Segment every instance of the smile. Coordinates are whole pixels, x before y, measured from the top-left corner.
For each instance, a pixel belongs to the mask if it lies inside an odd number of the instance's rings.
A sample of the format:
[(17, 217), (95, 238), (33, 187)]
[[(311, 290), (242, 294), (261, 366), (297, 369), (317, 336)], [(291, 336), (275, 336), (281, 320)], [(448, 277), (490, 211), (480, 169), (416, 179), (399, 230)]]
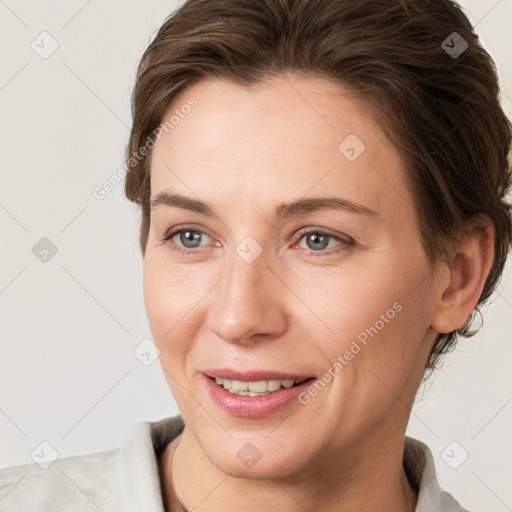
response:
[(283, 389), (287, 389), (298, 385), (306, 379), (296, 381), (288, 379), (286, 380), (273, 380), (245, 381), (226, 379), (216, 376), (215, 381), (218, 385), (223, 387), (228, 392), (239, 395), (256, 396), (262, 396)]

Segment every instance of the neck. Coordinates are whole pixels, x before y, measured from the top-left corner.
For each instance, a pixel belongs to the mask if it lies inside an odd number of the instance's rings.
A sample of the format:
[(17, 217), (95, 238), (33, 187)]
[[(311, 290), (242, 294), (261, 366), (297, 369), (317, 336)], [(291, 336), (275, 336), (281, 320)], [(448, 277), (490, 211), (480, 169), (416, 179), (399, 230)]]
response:
[(321, 460), (310, 460), (306, 468), (283, 477), (255, 479), (233, 477), (223, 472), (210, 461), (191, 432), (186, 427), (181, 435), (166, 447), (160, 463), (166, 509), (170, 511), (207, 510), (211, 512), (257, 511), (280, 512), (284, 509), (290, 512), (302, 512), (309, 509), (337, 512), (357, 510), (363, 512), (397, 512), (414, 512), (418, 497), (409, 484), (402, 465), (403, 443), (405, 437), (388, 437), (384, 440), (367, 438), (363, 447), (359, 444), (356, 450), (346, 450), (342, 453), (332, 451), (332, 457), (322, 456)]

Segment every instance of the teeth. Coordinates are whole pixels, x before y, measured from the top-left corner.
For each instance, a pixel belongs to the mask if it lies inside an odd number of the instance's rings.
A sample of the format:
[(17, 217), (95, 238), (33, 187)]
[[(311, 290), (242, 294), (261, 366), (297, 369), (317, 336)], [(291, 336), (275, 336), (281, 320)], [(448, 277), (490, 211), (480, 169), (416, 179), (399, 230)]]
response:
[(264, 395), (282, 388), (290, 388), (295, 384), (302, 382), (303, 381), (283, 380), (254, 381), (248, 382), (235, 380), (225, 379), (216, 376), (215, 381), (218, 385), (222, 386), (229, 392), (241, 395), (256, 396)]
[(267, 381), (258, 381), (254, 382), (249, 382), (248, 386), (248, 390), (251, 392), (259, 392), (259, 393), (268, 391), (268, 385)]
[(268, 382), (267, 380), (268, 391), (275, 391), (281, 388), (281, 381), (277, 380), (269, 380)]
[(235, 391), (247, 391), (249, 383), (241, 381), (232, 380), (231, 387), (232, 390)]

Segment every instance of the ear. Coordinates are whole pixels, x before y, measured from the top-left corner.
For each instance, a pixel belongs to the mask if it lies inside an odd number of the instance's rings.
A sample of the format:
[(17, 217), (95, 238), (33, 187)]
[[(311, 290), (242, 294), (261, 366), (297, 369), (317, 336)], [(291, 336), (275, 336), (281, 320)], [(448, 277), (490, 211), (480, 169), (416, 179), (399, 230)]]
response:
[(433, 330), (439, 333), (449, 333), (463, 326), (465, 322), (474, 309), (482, 292), (485, 282), (494, 260), (494, 251), (495, 231), (494, 226), (489, 218), (480, 216), (477, 221), (471, 224), (469, 232), (455, 249), (450, 257), (448, 277), (439, 288), (440, 294), (434, 313), (431, 326)]

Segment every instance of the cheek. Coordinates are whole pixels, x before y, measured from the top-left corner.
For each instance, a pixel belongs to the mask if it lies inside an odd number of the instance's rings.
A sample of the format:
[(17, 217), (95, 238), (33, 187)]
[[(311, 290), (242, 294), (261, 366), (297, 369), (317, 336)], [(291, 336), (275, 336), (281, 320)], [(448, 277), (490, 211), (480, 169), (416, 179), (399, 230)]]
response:
[(369, 431), (386, 417), (393, 408), (397, 415), (405, 417), (408, 413), (407, 405), (413, 398), (414, 392), (417, 388), (417, 380), (422, 373), (423, 361), (421, 355), (426, 331), (428, 327), (427, 315), (419, 311), (422, 301), (419, 295), (411, 299), (412, 294), (395, 302), (394, 317), (383, 309), (384, 317), (389, 321), (369, 319), (367, 325), (359, 332), (359, 327), (349, 335), (348, 339), (351, 346), (342, 356), (343, 368), (333, 383), (332, 396), (339, 415), (339, 421), (351, 432)]
[(176, 272), (153, 254), (147, 252), (144, 262), (143, 281), (143, 288), (145, 307), (153, 341), (160, 351), (159, 362), (171, 392), (181, 411), (186, 411), (189, 406), (187, 396), (183, 394), (187, 357), (191, 349), (190, 342), (194, 337), (192, 330), (196, 323), (193, 306), (197, 301), (195, 289), (190, 280), (184, 279)]
[(294, 291), (309, 308), (307, 315), (314, 312), (313, 324), (318, 326), (319, 334), (323, 335), (322, 345), (327, 353), (334, 359), (341, 353), (348, 349), (352, 340), (358, 340), (362, 343), (371, 339), (385, 339), (391, 336), (395, 338), (408, 327), (424, 315), (428, 316), (426, 305), (427, 297), (421, 295), (421, 286), (417, 287), (425, 276), (422, 262), (417, 260), (415, 264), (404, 264), (404, 259), (390, 255), (377, 261), (378, 255), (357, 262), (357, 267), (342, 266), (327, 273), (321, 269), (312, 273), (302, 273), (290, 277), (294, 285)]
[(163, 354), (171, 348), (176, 346), (176, 342), (184, 338), (180, 334), (185, 326), (189, 325), (188, 316), (199, 298), (197, 290), (192, 280), (182, 275), (174, 268), (165, 264), (165, 260), (148, 251), (144, 260), (143, 283), (144, 302), (149, 323), (155, 344), (159, 347)]
[[(186, 366), (191, 363), (190, 355), (194, 350), (195, 343), (201, 338), (199, 331), (204, 325), (205, 313), (204, 305), (208, 298), (208, 292), (213, 293), (215, 283), (218, 279), (217, 273), (213, 272), (211, 267), (198, 265), (170, 264), (165, 252), (155, 250), (146, 252), (143, 273), (143, 287), (144, 299), (147, 316), (154, 342), (160, 351), (160, 362), (163, 368), (177, 376), (188, 370), (194, 371)], [(174, 392), (174, 384), (167, 374), (166, 376)]]
[(319, 280), (315, 283), (302, 280), (298, 294), (307, 297), (307, 303), (315, 313), (314, 323), (320, 326), (322, 335), (316, 335), (316, 343), (326, 357), (325, 371), (330, 370), (340, 377), (333, 382), (336, 395), (356, 388), (359, 395), (366, 398), (359, 403), (370, 403), (386, 399), (382, 395), (391, 395), (389, 389), (398, 390), (414, 364), (417, 364), (418, 352), (430, 323), (432, 306), (426, 287), (428, 273), (425, 261), (420, 250), (410, 249), (408, 256), (395, 254), (377, 261), (368, 261), (358, 266), (358, 272), (346, 268)]
[(319, 370), (324, 372), (320, 380), (329, 381), (330, 389), (319, 393), (318, 405), (332, 412), (333, 429), (337, 432), (336, 436), (350, 442), (352, 436), (361, 435), (372, 430), (395, 406), (400, 414), (405, 414), (407, 409), (401, 405), (408, 400), (410, 378), (416, 374), (421, 362), (418, 356), (428, 324), (428, 312), (420, 286), (411, 293), (404, 276), (404, 281), (390, 280), (387, 286), (356, 285), (336, 288), (333, 284), (331, 290), (336, 292), (340, 300), (323, 302), (323, 319), (335, 333), (324, 339), (317, 338), (317, 346), (321, 348), (329, 363)]

